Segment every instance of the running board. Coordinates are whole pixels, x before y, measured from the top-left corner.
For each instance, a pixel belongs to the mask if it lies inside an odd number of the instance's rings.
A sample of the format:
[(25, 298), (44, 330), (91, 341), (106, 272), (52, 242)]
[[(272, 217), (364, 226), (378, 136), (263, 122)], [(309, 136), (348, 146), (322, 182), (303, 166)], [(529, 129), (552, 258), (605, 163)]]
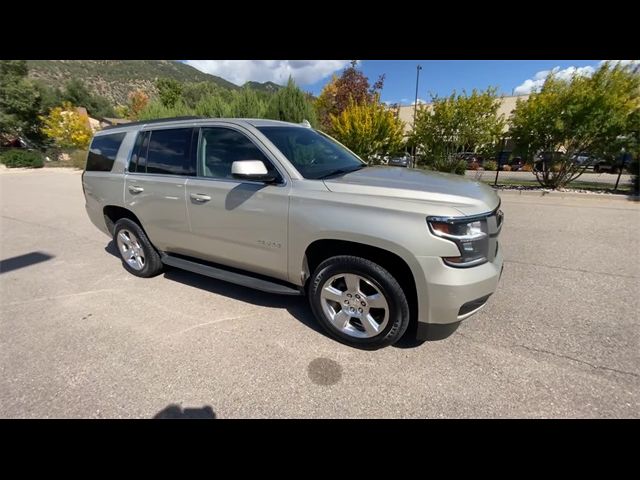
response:
[(177, 257), (167, 254), (161, 254), (161, 259), (164, 264), (235, 284), (270, 293), (286, 295), (302, 295), (302, 290), (291, 287), (275, 282), (240, 273), (230, 271)]

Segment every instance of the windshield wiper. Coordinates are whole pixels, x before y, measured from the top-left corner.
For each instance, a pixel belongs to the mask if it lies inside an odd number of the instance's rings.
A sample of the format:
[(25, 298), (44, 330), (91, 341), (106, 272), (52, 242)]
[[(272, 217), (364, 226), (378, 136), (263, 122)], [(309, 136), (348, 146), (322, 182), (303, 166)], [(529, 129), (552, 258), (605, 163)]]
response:
[(356, 167), (357, 168), (347, 169), (338, 169), (326, 174), (319, 177), (316, 178), (318, 179), (324, 179), (337, 175), (349, 173), (359, 170), (363, 168), (367, 167), (367, 164), (363, 164)]

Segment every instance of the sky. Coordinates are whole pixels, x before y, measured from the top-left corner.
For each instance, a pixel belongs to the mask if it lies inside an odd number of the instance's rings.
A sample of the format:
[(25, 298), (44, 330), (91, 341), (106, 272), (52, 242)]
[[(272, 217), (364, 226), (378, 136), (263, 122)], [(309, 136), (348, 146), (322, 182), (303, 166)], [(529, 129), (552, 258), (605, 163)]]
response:
[[(454, 89), (460, 92), (464, 89), (470, 91), (474, 88), (483, 89), (494, 85), (500, 94), (525, 94), (542, 85), (547, 75), (553, 70), (558, 76), (569, 78), (573, 73), (591, 75), (602, 61), (596, 60), (390, 60), (358, 60), (359, 67), (373, 84), (379, 75), (386, 74), (381, 100), (390, 103), (413, 104), (415, 100), (416, 78), (416, 66), (421, 65), (418, 90), (419, 102), (430, 101), (431, 95), (445, 96), (451, 94)], [(251, 80), (260, 82), (271, 81), (280, 84), (285, 84), (290, 74), (301, 87), (317, 96), (334, 73), (339, 74), (349, 64), (349, 60), (186, 60), (184, 62), (202, 71), (216, 75), (239, 85)], [(638, 59), (624, 62), (638, 63)]]

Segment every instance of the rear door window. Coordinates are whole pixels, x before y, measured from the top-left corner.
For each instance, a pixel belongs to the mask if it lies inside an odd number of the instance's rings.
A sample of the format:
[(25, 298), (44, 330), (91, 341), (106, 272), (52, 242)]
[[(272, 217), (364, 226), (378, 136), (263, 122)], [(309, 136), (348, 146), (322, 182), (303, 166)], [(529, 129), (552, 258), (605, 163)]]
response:
[(178, 128), (172, 129), (151, 130), (146, 160), (146, 173), (191, 176), (195, 176), (196, 172), (195, 155), (192, 155), (192, 139), (194, 128)]
[(116, 159), (118, 151), (126, 134), (125, 132), (94, 137), (87, 158), (86, 171), (93, 171), (110, 172)]

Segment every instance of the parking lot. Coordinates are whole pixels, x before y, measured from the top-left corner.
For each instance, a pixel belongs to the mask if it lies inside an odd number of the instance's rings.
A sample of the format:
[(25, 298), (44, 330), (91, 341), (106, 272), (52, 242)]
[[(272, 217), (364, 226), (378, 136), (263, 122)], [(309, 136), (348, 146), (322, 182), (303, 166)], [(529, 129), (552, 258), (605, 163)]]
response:
[(82, 417), (95, 418), (146, 418), (179, 416), (183, 407), (189, 416), (225, 418), (288, 417), (535, 417), (640, 417), (640, 204), (625, 199), (569, 195), (539, 196), (502, 192), (505, 223), (501, 237), (506, 262), (499, 289), (482, 311), (468, 320), (448, 339), (416, 346), (410, 342), (373, 352), (351, 349), (328, 338), (317, 328), (304, 298), (273, 296), (174, 269), (152, 279), (140, 279), (125, 272), (109, 239), (90, 223), (85, 213), (79, 172), (57, 169), (0, 173), (0, 261), (0, 418)]

